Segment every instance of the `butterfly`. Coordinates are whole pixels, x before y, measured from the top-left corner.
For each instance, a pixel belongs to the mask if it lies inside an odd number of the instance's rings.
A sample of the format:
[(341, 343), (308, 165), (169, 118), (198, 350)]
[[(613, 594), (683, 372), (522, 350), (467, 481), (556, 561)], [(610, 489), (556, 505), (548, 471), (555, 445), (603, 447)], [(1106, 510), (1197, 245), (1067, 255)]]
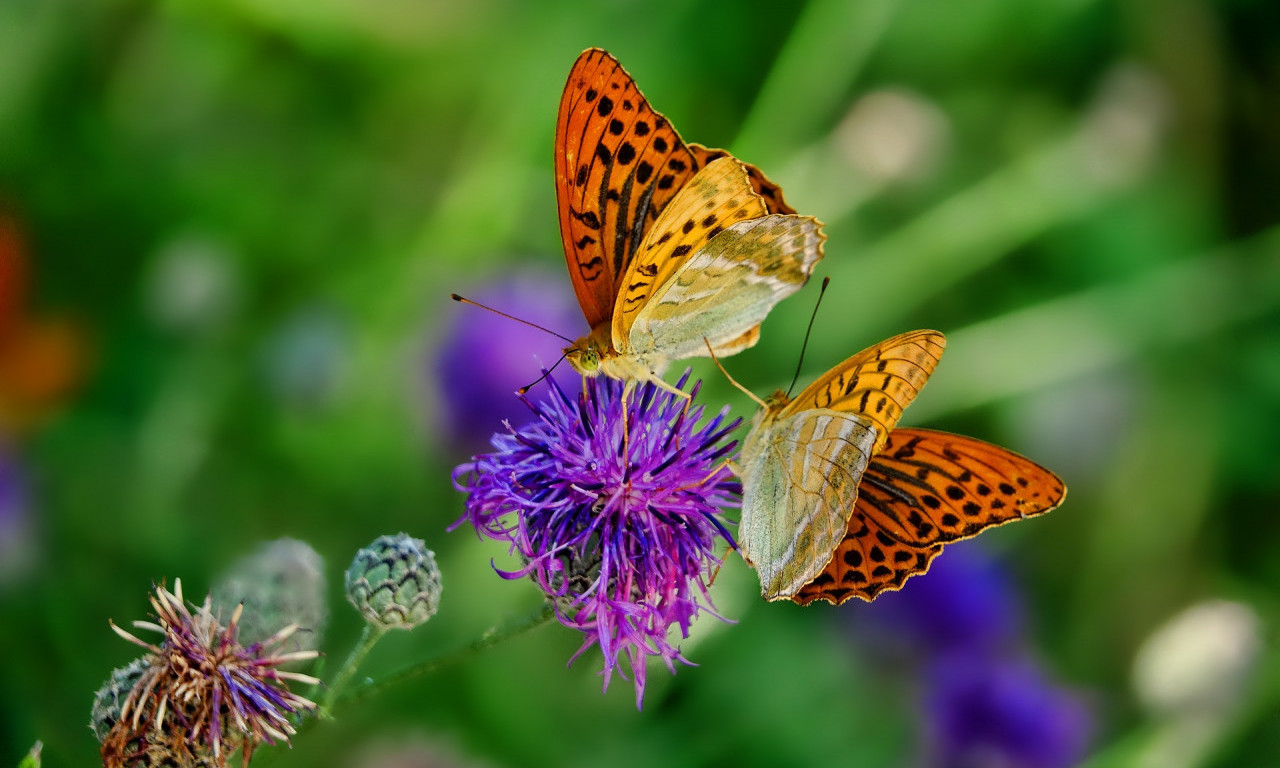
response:
[(894, 336), (852, 356), (806, 387), (793, 401), (780, 391), (766, 401), (742, 446), (740, 473), (744, 484), (738, 544), (743, 558), (757, 571), (766, 600), (788, 599), (803, 605), (821, 598), (837, 605), (855, 596), (868, 602), (881, 592), (896, 590), (912, 575), (923, 573), (945, 544), (974, 536), (985, 529), (1053, 510), (1065, 497), (1065, 485), (1054, 473), (1007, 449), (969, 437), (926, 429), (896, 428), (898, 420), (934, 370), (946, 345), (941, 332), (922, 330)]
[(569, 361), (583, 376), (604, 375), (630, 382), (645, 380), (674, 391), (659, 378), (668, 360), (708, 355), (731, 355), (756, 343), (761, 322), (776, 303), (804, 285), (821, 255), (825, 236), (817, 219), (798, 215), (784, 201), (781, 190), (758, 170), (722, 151), (683, 142), (665, 117), (653, 110), (618, 61), (605, 51), (591, 48), (580, 55), (570, 72), (558, 112), (554, 160), (557, 199), (564, 250), (575, 294), (592, 331), (564, 350)]

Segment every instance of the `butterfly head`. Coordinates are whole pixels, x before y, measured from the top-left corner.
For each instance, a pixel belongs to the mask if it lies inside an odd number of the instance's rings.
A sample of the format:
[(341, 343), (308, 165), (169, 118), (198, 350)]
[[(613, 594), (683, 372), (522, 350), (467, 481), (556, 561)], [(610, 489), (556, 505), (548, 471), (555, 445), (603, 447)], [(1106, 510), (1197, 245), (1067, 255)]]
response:
[(778, 390), (763, 401), (764, 406), (756, 411), (742, 449), (744, 454), (752, 454), (758, 451), (761, 441), (766, 441), (772, 423), (786, 405), (790, 402), (790, 398), (782, 390)]
[(778, 390), (765, 399), (765, 409), (760, 412), (763, 413), (776, 414), (789, 404), (791, 400), (787, 393), (782, 390)]
[(565, 349), (565, 354), (572, 367), (581, 374), (589, 376), (599, 373), (601, 357), (599, 348), (590, 342), (584, 343), (580, 342)]
[(576, 371), (585, 376), (593, 376), (601, 373), (602, 361), (607, 357), (610, 347), (611, 329), (608, 323), (603, 323), (589, 334), (580, 338), (570, 346), (564, 349), (565, 356)]
[(784, 391), (778, 390), (763, 401), (763, 407), (758, 410), (753, 417), (752, 432), (761, 432), (766, 425), (774, 420), (791, 400)]

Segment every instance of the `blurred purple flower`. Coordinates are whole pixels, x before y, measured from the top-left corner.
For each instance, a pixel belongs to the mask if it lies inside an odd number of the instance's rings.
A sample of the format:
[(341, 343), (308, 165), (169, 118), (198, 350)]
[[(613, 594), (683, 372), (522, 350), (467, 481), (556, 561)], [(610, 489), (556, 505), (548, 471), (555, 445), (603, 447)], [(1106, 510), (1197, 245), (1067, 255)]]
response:
[[(544, 368), (557, 362), (566, 343), (550, 334), (475, 307), (457, 306), (433, 362), (433, 371), (440, 394), (438, 405), (449, 442), (467, 450), (480, 450), (506, 419), (518, 425), (529, 421), (529, 412), (512, 396), (515, 390), (536, 380)], [(466, 297), (573, 339), (587, 330), (567, 279), (561, 276), (525, 273), (503, 277), (466, 295)], [(579, 376), (567, 366), (561, 366), (553, 376), (565, 388)]]
[(927, 692), (924, 707), (932, 752), (925, 764), (939, 768), (1066, 768), (1077, 764), (1085, 757), (1093, 726), (1091, 715), (1082, 698), (1049, 682), (1040, 668), (1030, 661), (953, 652), (935, 660), (927, 672)]
[(1088, 746), (1093, 722), (1082, 698), (1051, 683), (1037, 665), (1025, 657), (1022, 606), (1016, 585), (1002, 564), (976, 543), (951, 544), (934, 562), (928, 574), (908, 581), (901, 591), (885, 595), (857, 613), (858, 627), (877, 648), (895, 653), (905, 649), (915, 656), (922, 670), (924, 723), (929, 749), (924, 764), (933, 768), (1064, 768), (1080, 762)]
[(864, 625), (873, 639), (884, 636), (889, 647), (900, 648), (905, 645), (914, 652), (932, 655), (945, 652), (984, 652), (1017, 646), (1021, 630), (1021, 604), (1006, 569), (982, 547), (973, 542), (950, 545), (935, 561), (927, 574), (909, 580), (900, 591), (886, 594), (870, 605), (862, 606), (854, 619)]
[(0, 441), (0, 585), (14, 578), (28, 567), (34, 559), (32, 551), (33, 535), (28, 493), (25, 478), (16, 458), (4, 443)]
[(724, 525), (723, 510), (739, 505), (740, 488), (722, 461), (737, 445), (725, 439), (741, 420), (726, 423), (727, 407), (702, 427), (696, 426), (704, 410), (655, 387), (644, 383), (630, 393), (624, 414), (621, 383), (602, 377), (588, 380), (576, 399), (552, 382), (549, 399), (537, 403), (521, 398), (537, 417), (527, 426), (492, 436), (494, 450), (456, 468), (454, 486), (468, 494), (466, 515), (454, 525), (469, 521), (481, 536), (505, 542), (526, 564), (516, 572), (498, 572), (509, 580), (529, 575), (553, 601), (559, 622), (587, 636), (574, 658), (597, 643), (604, 658), (604, 688), (623, 658), (633, 673), (638, 708), (643, 698), (647, 655), (659, 656), (674, 674), (674, 661), (688, 663), (668, 640), (668, 630), (676, 624), (686, 638), (691, 621), (702, 608), (712, 612), (706, 582), (730, 536)]

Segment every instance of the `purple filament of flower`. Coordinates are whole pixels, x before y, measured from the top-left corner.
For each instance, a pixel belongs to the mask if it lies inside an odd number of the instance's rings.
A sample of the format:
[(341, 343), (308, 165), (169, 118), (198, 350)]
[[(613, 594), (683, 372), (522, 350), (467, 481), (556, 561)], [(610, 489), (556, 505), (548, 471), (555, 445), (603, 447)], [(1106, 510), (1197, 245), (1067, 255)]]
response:
[[(248, 720), (256, 718), (261, 721), (288, 722), (282, 713), (294, 711), (289, 702), (267, 683), (241, 670), (230, 670), (223, 668), (222, 675), (234, 708), (242, 718)], [(273, 739), (264, 732), (264, 742), (273, 743)]]
[(737, 444), (725, 439), (741, 420), (727, 421), (727, 407), (699, 428), (703, 409), (645, 382), (629, 394), (624, 415), (622, 383), (602, 378), (589, 380), (581, 396), (572, 398), (552, 380), (549, 399), (536, 403), (523, 398), (536, 417), (528, 426), (492, 436), (494, 450), (456, 468), (455, 487), (468, 493), (467, 512), (456, 524), (469, 520), (480, 535), (506, 542), (526, 563), (519, 571), (498, 573), (513, 579), (528, 575), (554, 600), (559, 621), (587, 635), (575, 657), (596, 644), (604, 656), (604, 686), (623, 657), (630, 663), (639, 706), (643, 694), (647, 656), (659, 656), (673, 672), (675, 661), (687, 662), (667, 637), (674, 624), (686, 638), (691, 621), (703, 608), (712, 611), (704, 579), (719, 561), (717, 550), (733, 542), (721, 519), (724, 509), (738, 506), (740, 488), (723, 462)]

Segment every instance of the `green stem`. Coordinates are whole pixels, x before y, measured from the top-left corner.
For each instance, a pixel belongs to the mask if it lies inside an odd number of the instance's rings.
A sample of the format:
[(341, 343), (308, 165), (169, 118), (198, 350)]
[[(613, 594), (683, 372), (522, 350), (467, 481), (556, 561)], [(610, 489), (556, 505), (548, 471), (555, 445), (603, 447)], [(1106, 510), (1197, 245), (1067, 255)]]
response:
[[(477, 640), (464, 646), (401, 669), (380, 680), (371, 682), (355, 689), (345, 696), (340, 695), (364, 657), (386, 630), (366, 626), (360, 641), (348, 658), (328, 692), (317, 716), (302, 718), (292, 739), (296, 739), (308, 731), (321, 719), (331, 719), (333, 709), (338, 705), (344, 706), (365, 700), (392, 686), (430, 673), (449, 664), (459, 661), (548, 622), (554, 615), (553, 605), (549, 601), (535, 613), (507, 627), (491, 627)], [(264, 764), (274, 761), (282, 752), (275, 750), (263, 759)]]
[(505, 627), (492, 627), (478, 639), (466, 645), (400, 669), (379, 680), (368, 683), (351, 691), (348, 695), (339, 698), (335, 687), (326, 703), (327, 705), (338, 704), (344, 706), (362, 701), (389, 688), (412, 679), (429, 674), (440, 668), (464, 659), (548, 622), (554, 615), (553, 606), (549, 601), (535, 613), (518, 622)]
[(351, 652), (327, 693), (320, 709), (323, 717), (329, 717), (333, 706), (339, 695), (348, 683), (363, 659), (377, 642), (386, 633), (386, 628), (376, 626), (372, 624), (366, 624), (359, 641)]

